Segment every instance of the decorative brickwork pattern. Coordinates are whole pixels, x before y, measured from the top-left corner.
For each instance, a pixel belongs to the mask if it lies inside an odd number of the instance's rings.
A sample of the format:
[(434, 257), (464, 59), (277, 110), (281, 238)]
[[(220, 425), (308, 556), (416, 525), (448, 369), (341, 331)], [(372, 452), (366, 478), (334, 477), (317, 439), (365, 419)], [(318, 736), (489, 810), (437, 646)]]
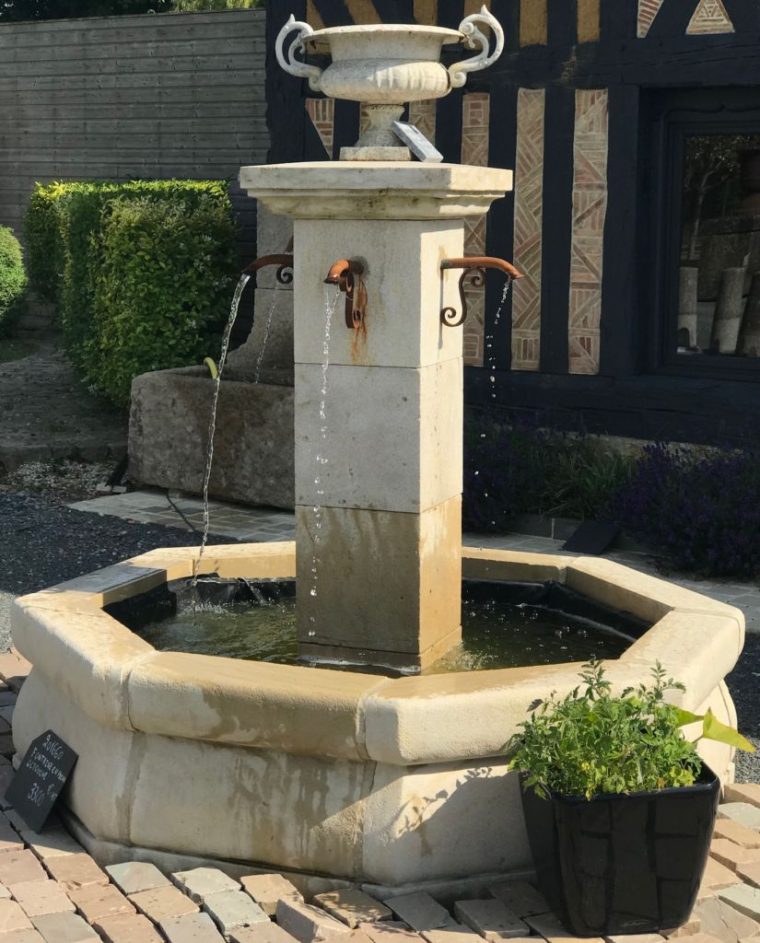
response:
[(332, 159), (334, 131), (334, 99), (324, 99), (308, 98), (305, 102), (306, 111), (319, 136), (327, 155), (328, 159)]
[(569, 312), (569, 345), (570, 373), (593, 374), (598, 372), (602, 288), (604, 231), (607, 203), (608, 95), (607, 90), (577, 90), (576, 95), (576, 108), (574, 148), (573, 212)]
[(436, 104), (435, 100), (426, 100), (428, 101), (413, 102), (409, 104), (409, 122), (417, 127), (420, 131), (430, 142), (434, 143), (436, 134)]
[(701, 0), (690, 21), (686, 31), (687, 35), (712, 34), (721, 34), (734, 33), (735, 29), (722, 0)]
[[(461, 150), (461, 160), (464, 165), (488, 166), (490, 102), (490, 96), (486, 93), (470, 93), (464, 95)], [(469, 314), (464, 326), (464, 358), (467, 365), (482, 366), (484, 350), (485, 286), (478, 288), (468, 288), (466, 292)], [(465, 255), (484, 255), (486, 248), (486, 217), (465, 219)]]
[(515, 175), (514, 264), (524, 274), (513, 296), (512, 357), (512, 368), (516, 370), (538, 370), (539, 364), (541, 297), (543, 185), (545, 90), (520, 89), (518, 94), (517, 137), (517, 149)]
[[(649, 31), (654, 20), (662, 7), (664, 0), (638, 0), (637, 34), (638, 38), (645, 38)], [(677, 1), (682, 3), (682, 0)]]

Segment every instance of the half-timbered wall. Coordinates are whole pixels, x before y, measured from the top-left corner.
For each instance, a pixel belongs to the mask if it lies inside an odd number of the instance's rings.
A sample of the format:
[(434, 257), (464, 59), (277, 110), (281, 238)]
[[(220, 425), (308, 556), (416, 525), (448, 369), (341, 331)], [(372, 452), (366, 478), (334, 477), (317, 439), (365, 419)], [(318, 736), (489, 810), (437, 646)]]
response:
[[(760, 4), (755, 0), (491, 0), (487, 4), (506, 29), (506, 52), (488, 72), (470, 74), (467, 86), (434, 103), (423, 103), (410, 108), (410, 119), (434, 141), (446, 160), (515, 168), (515, 193), (494, 205), (487, 221), (468, 228), (467, 251), (510, 258), (525, 274), (497, 319), (500, 285), (489, 283), (485, 297), (474, 296), (465, 332), (468, 401), (485, 408), (536, 409), (622, 435), (709, 441), (753, 414), (760, 420), (760, 375), (712, 374), (667, 369), (658, 361), (655, 312), (661, 292), (657, 219), (657, 128), (652, 119), (659, 93), (674, 89), (757, 87), (760, 103)], [(340, 147), (356, 140), (360, 118), (357, 107), (347, 102), (325, 102), (280, 70), (270, 55), (268, 93), (273, 160), (337, 158)], [(454, 27), (483, 0), (277, 0), (268, 6), (269, 46), (290, 12), (318, 27), (373, 22), (415, 22)]]

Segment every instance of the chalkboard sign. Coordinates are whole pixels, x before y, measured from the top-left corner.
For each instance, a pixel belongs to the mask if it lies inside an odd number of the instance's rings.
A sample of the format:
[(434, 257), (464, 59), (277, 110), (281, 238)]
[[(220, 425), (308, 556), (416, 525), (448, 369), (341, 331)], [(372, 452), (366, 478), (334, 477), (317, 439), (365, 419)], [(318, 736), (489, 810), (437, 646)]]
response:
[(5, 800), (9, 802), (32, 831), (41, 831), (78, 758), (77, 754), (52, 731), (48, 730), (32, 742), (20, 766), (5, 793)]

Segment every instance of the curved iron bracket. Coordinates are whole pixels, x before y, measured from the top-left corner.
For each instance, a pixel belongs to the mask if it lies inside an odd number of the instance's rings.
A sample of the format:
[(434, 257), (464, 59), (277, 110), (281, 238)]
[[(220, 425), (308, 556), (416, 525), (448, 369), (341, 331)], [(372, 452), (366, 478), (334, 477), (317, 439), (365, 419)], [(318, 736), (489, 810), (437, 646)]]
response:
[(345, 293), (345, 321), (348, 328), (356, 331), (363, 328), (366, 314), (367, 295), (362, 276), (365, 270), (364, 265), (359, 259), (341, 259), (333, 263), (325, 280), (325, 284), (336, 284), (341, 292)]
[(459, 289), (461, 308), (460, 315), (453, 307), (444, 307), (440, 313), (440, 319), (442, 324), (449, 327), (458, 327), (466, 321), (468, 314), (468, 307), (465, 293), (467, 288), (481, 288), (485, 283), (485, 274), (487, 269), (495, 269), (501, 271), (507, 276), (508, 284), (523, 275), (513, 265), (505, 260), (493, 257), (463, 257), (443, 260), (440, 267), (442, 272), (452, 269), (464, 269), (459, 281)]
[(255, 274), (261, 269), (270, 266), (278, 266), (275, 277), (280, 284), (287, 285), (293, 283), (293, 255), (287, 253), (262, 256), (244, 268), (243, 272), (251, 275)]

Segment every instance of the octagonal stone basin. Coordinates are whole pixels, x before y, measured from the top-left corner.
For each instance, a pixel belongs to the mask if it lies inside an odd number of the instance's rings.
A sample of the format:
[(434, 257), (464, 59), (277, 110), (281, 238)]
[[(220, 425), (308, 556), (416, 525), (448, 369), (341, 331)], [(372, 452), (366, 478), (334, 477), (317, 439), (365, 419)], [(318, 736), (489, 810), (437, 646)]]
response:
[[(163, 582), (190, 577), (197, 548), (158, 550), (16, 601), (12, 617), (13, 640), (34, 667), (19, 697), (14, 716), (14, 747), (23, 755), (33, 738), (51, 727), (80, 755), (65, 799), (68, 824), (99, 861), (106, 863), (131, 855), (171, 869), (211, 861), (234, 874), (280, 870), (307, 890), (328, 881), (353, 881), (382, 896), (421, 885), (439, 894), (479, 888), (495, 876), (530, 872), (532, 865), (524, 828), (516, 774), (507, 772), (501, 750), (535, 699), (576, 686), (579, 664), (396, 678), (156, 650), (102, 610), (111, 603), (144, 593)], [(736, 663), (743, 643), (744, 617), (737, 609), (606, 560), (464, 548), (463, 569), (465, 578), (530, 582), (557, 581), (597, 601), (651, 622), (653, 627), (605, 668), (616, 689), (646, 680), (655, 660), (687, 685), (682, 704), (701, 713), (709, 706), (723, 722), (736, 724), (735, 711), (723, 679)], [(294, 578), (295, 543), (209, 546), (200, 571), (226, 578)], [(700, 752), (725, 782), (733, 778), (732, 751), (719, 744), (701, 744)]]

